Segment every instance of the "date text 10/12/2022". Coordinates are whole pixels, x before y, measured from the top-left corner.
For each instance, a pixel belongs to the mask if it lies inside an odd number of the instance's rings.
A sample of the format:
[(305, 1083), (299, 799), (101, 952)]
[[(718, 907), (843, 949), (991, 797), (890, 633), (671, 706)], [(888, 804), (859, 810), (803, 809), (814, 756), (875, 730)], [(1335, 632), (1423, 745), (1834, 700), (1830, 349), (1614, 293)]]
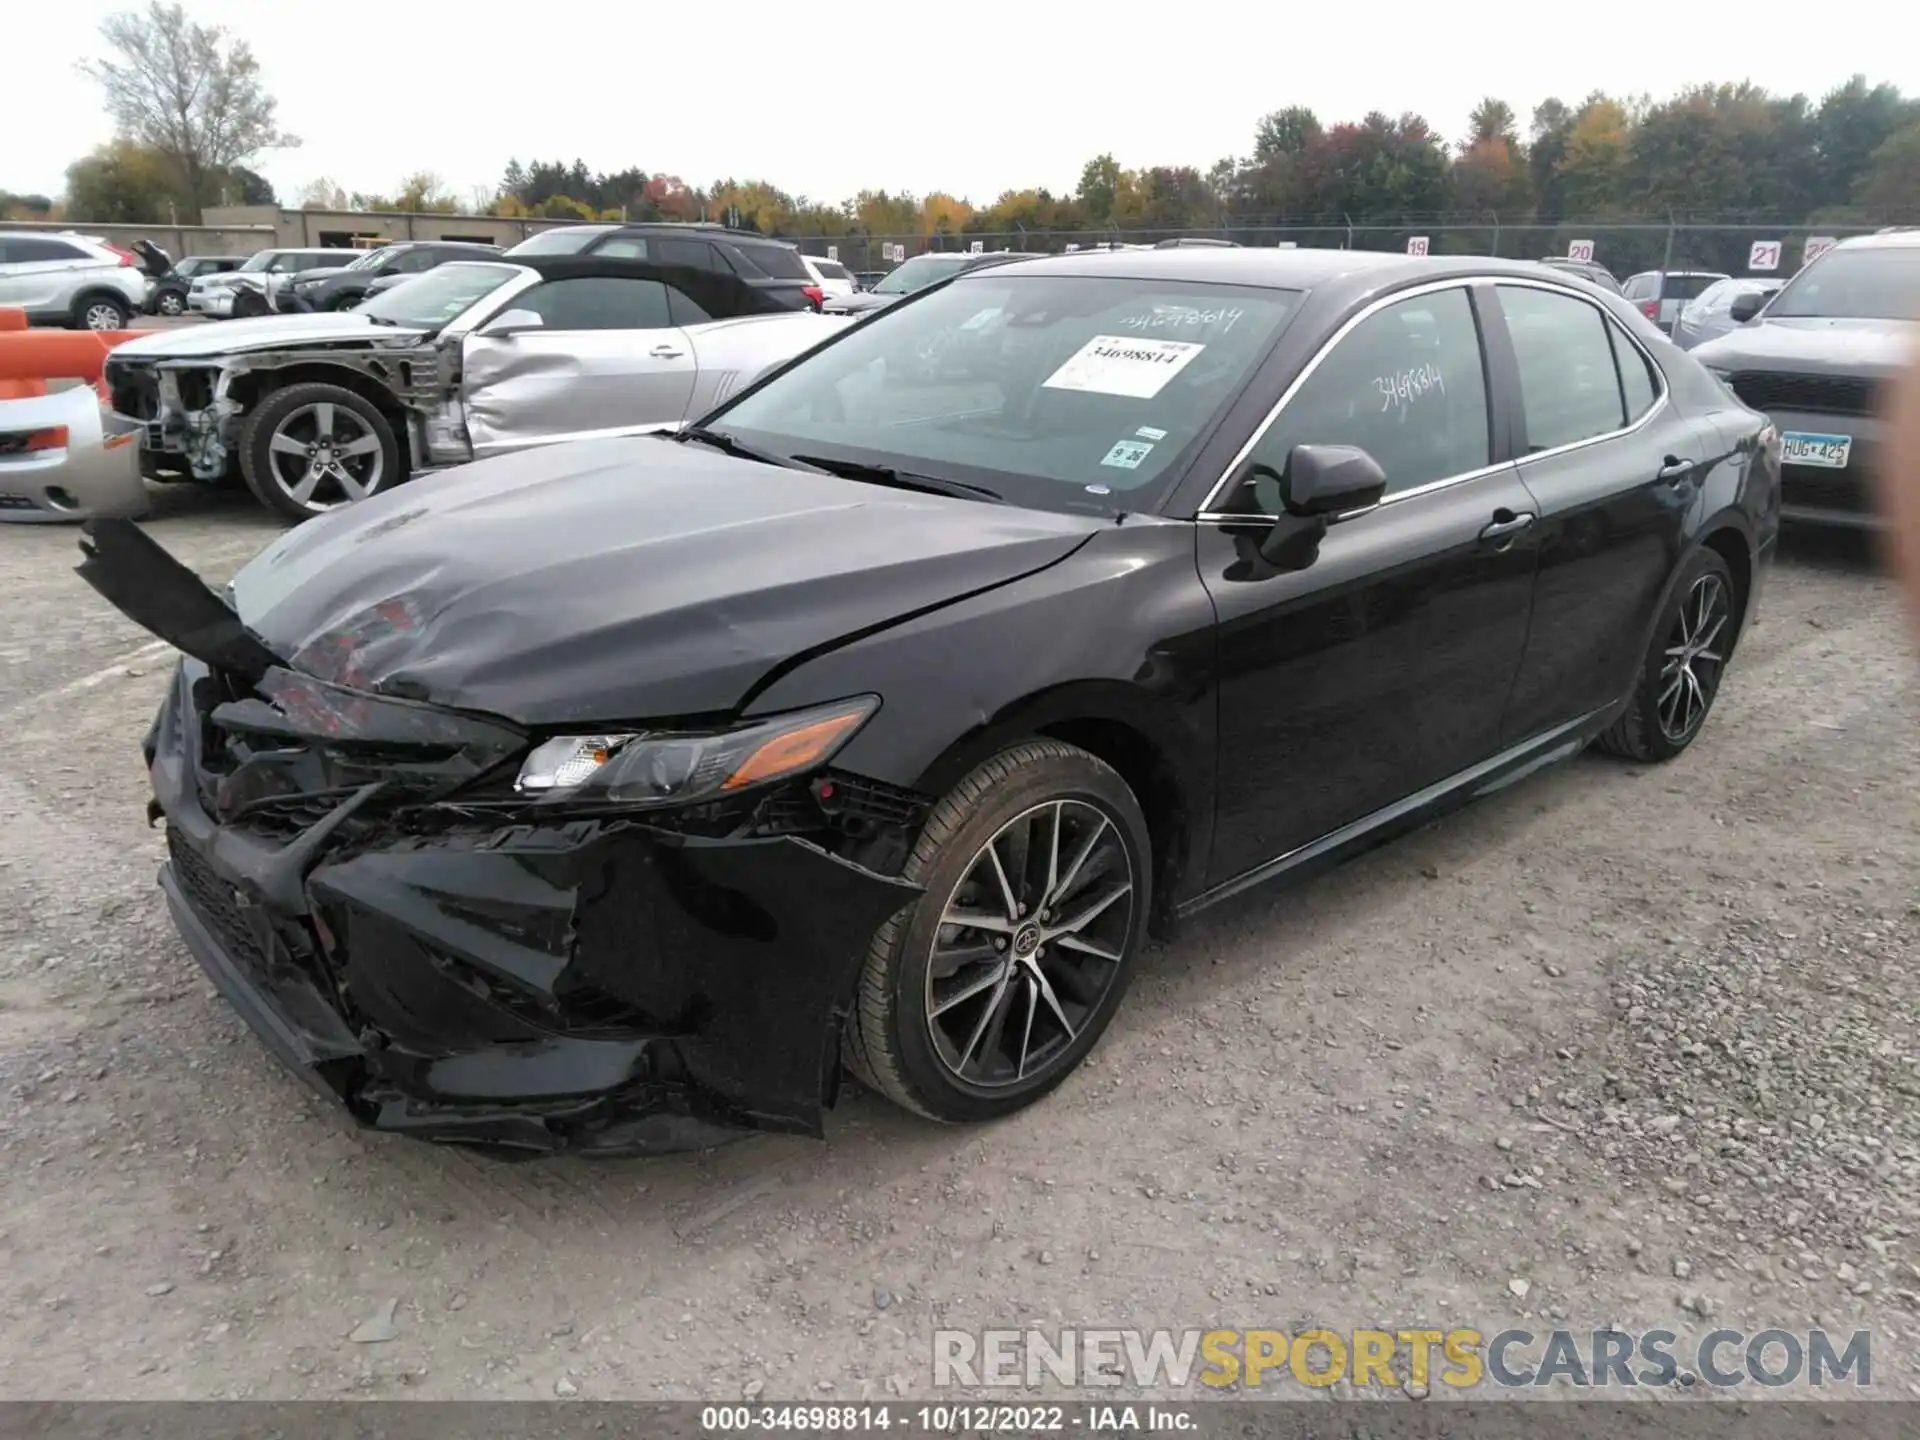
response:
[(1091, 1436), (1129, 1436), (1152, 1433), (1185, 1433), (1199, 1429), (1192, 1407), (1151, 1404), (1011, 1404), (967, 1403), (916, 1405), (865, 1402), (855, 1405), (788, 1404), (703, 1406), (700, 1419), (701, 1431), (716, 1434), (778, 1431), (841, 1432), (894, 1430), (948, 1435), (988, 1433), (1022, 1435), (1071, 1432)]

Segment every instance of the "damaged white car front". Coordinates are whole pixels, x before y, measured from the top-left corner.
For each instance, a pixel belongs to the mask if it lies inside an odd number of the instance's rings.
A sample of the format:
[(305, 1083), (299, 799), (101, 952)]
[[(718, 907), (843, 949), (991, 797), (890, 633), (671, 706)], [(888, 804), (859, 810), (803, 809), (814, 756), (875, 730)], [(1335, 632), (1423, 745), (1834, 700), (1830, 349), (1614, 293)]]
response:
[(846, 322), (799, 311), (715, 319), (713, 313), (763, 303), (731, 277), (702, 277), (626, 260), (544, 256), (524, 263), (450, 262), (343, 312), (276, 316), (154, 335), (118, 348), (105, 373), (115, 412), (140, 426), (143, 471), (151, 477), (217, 483), (237, 474), (269, 508), (295, 521), (363, 498), (416, 474), (534, 445), (673, 428), (838, 330)]

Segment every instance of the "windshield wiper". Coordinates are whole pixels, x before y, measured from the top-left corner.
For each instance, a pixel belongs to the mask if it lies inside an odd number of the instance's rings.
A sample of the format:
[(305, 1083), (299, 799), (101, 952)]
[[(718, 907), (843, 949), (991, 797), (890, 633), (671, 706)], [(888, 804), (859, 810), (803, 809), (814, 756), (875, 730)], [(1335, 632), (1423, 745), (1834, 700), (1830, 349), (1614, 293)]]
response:
[(782, 468), (809, 470), (824, 473), (823, 467), (805, 462), (803, 457), (788, 457), (747, 444), (726, 433), (696, 426), (683, 429), (666, 437), (680, 443), (694, 441), (722, 451), (728, 455)]
[(848, 479), (908, 490), (1004, 504), (1004, 497), (992, 489), (960, 481), (902, 471), (890, 466), (808, 455), (795, 455), (794, 459), (810, 466)]

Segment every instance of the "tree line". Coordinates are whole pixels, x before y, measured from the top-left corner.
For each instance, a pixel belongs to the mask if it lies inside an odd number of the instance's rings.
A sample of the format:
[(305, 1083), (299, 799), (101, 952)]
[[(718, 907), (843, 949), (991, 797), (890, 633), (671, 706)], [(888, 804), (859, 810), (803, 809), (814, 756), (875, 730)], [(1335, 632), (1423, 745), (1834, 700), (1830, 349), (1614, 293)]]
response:
[[(293, 202), (314, 208), (489, 214), (557, 219), (714, 220), (786, 237), (1016, 235), (1022, 232), (1165, 232), (1273, 226), (1603, 225), (1628, 220), (1752, 222), (1776, 227), (1920, 222), (1920, 100), (1857, 75), (1819, 99), (1777, 95), (1747, 82), (1695, 85), (1664, 101), (1596, 92), (1574, 105), (1552, 98), (1534, 108), (1524, 129), (1510, 104), (1490, 96), (1474, 107), (1465, 134), (1450, 142), (1414, 113), (1329, 123), (1306, 107), (1278, 108), (1258, 122), (1248, 154), (1196, 165), (1121, 166), (1110, 153), (1087, 160), (1071, 193), (1012, 188), (983, 204), (945, 192), (865, 191), (833, 203), (794, 194), (765, 179), (720, 179), (701, 188), (665, 171), (591, 171), (582, 161), (509, 162), (497, 184), (457, 196), (432, 171), (416, 171), (387, 193), (350, 192), (325, 177), (308, 184)], [(211, 204), (276, 203), (277, 196), (247, 163), (266, 151), (300, 143), (278, 128), (274, 105), (248, 47), (220, 27), (195, 24), (178, 5), (152, 0), (146, 12), (115, 15), (101, 27), (108, 57), (81, 65), (101, 86), (118, 138), (69, 166), (65, 199), (0, 193), (0, 217), (134, 223), (195, 223)]]

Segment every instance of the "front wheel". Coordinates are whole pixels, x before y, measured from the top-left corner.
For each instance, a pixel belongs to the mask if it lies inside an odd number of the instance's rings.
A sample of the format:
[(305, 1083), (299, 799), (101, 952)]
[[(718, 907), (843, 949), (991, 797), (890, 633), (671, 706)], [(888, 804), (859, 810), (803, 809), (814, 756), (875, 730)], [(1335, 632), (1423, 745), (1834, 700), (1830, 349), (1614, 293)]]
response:
[(324, 383), (295, 384), (267, 395), (246, 419), (238, 444), (242, 474), (248, 486), (264, 504), (286, 518), (299, 521), (365, 498), (398, 481), (401, 455), (391, 425), (367, 398), (343, 387)]
[(1668, 601), (1625, 712), (1597, 742), (1607, 752), (1644, 763), (1669, 760), (1689, 746), (1702, 729), (1715, 699), (1740, 628), (1739, 600), (1727, 562), (1714, 550), (1701, 548), (1686, 562)]
[(1133, 792), (1113, 769), (1083, 749), (1036, 739), (1003, 750), (970, 773), (933, 809), (903, 873), (925, 887), (921, 899), (879, 928), (865, 962), (847, 1038), (847, 1063), (864, 1082), (910, 1110), (948, 1122), (983, 1121), (1021, 1109), (1052, 1090), (1080, 1063), (1113, 1017), (1143, 944), (1151, 899), (1151, 844), (1145, 820)]
[(264, 316), (272, 312), (264, 296), (248, 289), (238, 289), (234, 296), (231, 308), (231, 318), (250, 318)]
[(155, 299), (155, 310), (160, 315), (168, 317), (177, 317), (185, 313), (186, 305), (184, 296), (178, 291), (169, 289), (161, 292)]

